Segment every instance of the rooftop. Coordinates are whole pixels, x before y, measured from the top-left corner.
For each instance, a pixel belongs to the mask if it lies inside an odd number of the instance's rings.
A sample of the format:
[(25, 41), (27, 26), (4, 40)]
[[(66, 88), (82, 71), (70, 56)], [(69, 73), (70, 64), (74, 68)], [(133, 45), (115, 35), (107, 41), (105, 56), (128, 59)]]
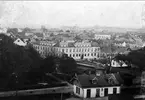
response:
[[(102, 87), (109, 86), (108, 82), (105, 80), (106, 79), (101, 76), (97, 76), (92, 74), (91, 75), (83, 74), (82, 75), (78, 75), (78, 79), (82, 87), (85, 88), (98, 87)], [(95, 79), (97, 80), (97, 83), (95, 84), (92, 83), (92, 80)]]

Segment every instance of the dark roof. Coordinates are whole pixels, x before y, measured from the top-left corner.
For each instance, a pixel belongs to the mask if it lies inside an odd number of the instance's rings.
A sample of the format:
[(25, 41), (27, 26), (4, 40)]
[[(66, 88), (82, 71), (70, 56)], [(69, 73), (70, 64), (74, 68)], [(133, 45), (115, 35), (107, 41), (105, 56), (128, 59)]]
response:
[(74, 44), (75, 43), (68, 43), (68, 47), (75, 47)]
[(123, 84), (124, 82), (124, 81), (120, 75), (120, 73), (114, 73), (115, 78), (116, 78), (119, 83), (119, 84)]
[[(103, 76), (94, 76), (96, 75), (94, 74), (89, 75), (85, 74), (81, 74), (83, 75), (78, 75), (78, 80), (80, 83), (83, 89), (84, 88), (89, 88), (98, 87), (102, 87), (109, 86), (108, 82), (104, 79), (106, 78), (103, 78)], [(97, 84), (93, 84), (91, 80), (95, 78), (96, 77), (97, 81)]]

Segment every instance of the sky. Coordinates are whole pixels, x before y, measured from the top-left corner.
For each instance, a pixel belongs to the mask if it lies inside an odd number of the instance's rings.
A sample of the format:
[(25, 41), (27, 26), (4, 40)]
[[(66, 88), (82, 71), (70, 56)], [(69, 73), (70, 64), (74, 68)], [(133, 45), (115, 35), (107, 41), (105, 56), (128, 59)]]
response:
[(47, 27), (53, 27), (68, 26), (72, 26), (76, 25), (82, 27), (88, 27), (97, 25), (100, 26), (118, 27), (127, 28), (141, 28), (142, 26), (141, 17), (143, 5), (145, 4), (145, 1), (0, 1), (0, 21), (1, 27), (32, 27), (37, 28), (42, 26), (40, 25), (44, 25)]

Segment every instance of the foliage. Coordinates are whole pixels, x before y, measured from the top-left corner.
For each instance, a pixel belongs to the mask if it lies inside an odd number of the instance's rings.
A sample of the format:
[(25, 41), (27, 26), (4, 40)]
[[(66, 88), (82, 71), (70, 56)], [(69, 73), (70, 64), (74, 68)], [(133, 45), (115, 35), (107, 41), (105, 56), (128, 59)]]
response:
[(134, 67), (133, 66), (133, 65), (138, 67), (141, 71), (145, 69), (144, 67), (145, 65), (144, 61), (145, 57), (145, 48), (140, 48), (142, 49), (134, 50), (133, 50), (126, 55), (124, 54), (119, 54), (115, 57), (117, 61), (118, 60), (122, 60), (123, 61), (130, 66)]
[(41, 58), (38, 52), (30, 45), (29, 45), (25, 47), (19, 46), (13, 43), (14, 41), (13, 39), (3, 34), (0, 34), (0, 78), (1, 82), (0, 84), (0, 88), (5, 88), (12, 87), (10, 88), (16, 87), (20, 87), (25, 85), (26, 84), (35, 84), (41, 81), (45, 81), (43, 79), (44, 76), (45, 78), (46, 73), (51, 73), (55, 71), (59, 68), (60, 72), (67, 74), (72, 74), (75, 72), (76, 68), (76, 63), (74, 59), (66, 56), (60, 57), (55, 56), (57, 55), (49, 55), (45, 58)]
[[(22, 73), (27, 73), (31, 71), (32, 69), (36, 69), (37, 67), (37, 70), (40, 66), (40, 60), (41, 58), (37, 52), (38, 51), (36, 51), (30, 46), (26, 47), (22, 47), (14, 44), (12, 39), (9, 37), (5, 35), (1, 34), (0, 35), (1, 40), (0, 43), (0, 74), (4, 77), (8, 78), (7, 83), (13, 82), (11, 81), (13, 80), (17, 80), (21, 85), (21, 83), (24, 84), (24, 82), (27, 78), (27, 74), (26, 77), (24, 77), (25, 75)], [(18, 78), (16, 79), (13, 78)], [(12, 81), (15, 82), (17, 81)], [(14, 82), (13, 84), (15, 84)], [(7, 87), (6, 85), (5, 87)]]
[(75, 60), (74, 59), (67, 56), (63, 56), (63, 58), (62, 56), (60, 60), (60, 64), (59, 68), (62, 73), (69, 74), (74, 74), (76, 71), (77, 65)]

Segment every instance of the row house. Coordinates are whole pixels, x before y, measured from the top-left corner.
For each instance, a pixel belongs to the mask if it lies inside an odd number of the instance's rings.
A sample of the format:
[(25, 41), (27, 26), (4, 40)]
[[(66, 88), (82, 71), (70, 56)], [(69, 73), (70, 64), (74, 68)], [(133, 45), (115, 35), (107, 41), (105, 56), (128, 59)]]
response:
[(55, 50), (55, 51), (63, 53), (68, 55), (68, 56), (73, 58), (77, 60), (82, 59), (94, 59), (94, 58), (98, 59), (100, 56), (100, 47), (95, 47), (90, 44), (92, 43), (86, 42), (65, 42), (63, 41), (58, 44), (54, 46)]
[(95, 37), (94, 37), (96, 40), (101, 39), (111, 39), (111, 35), (107, 35), (103, 34), (105, 35), (95, 34)]

